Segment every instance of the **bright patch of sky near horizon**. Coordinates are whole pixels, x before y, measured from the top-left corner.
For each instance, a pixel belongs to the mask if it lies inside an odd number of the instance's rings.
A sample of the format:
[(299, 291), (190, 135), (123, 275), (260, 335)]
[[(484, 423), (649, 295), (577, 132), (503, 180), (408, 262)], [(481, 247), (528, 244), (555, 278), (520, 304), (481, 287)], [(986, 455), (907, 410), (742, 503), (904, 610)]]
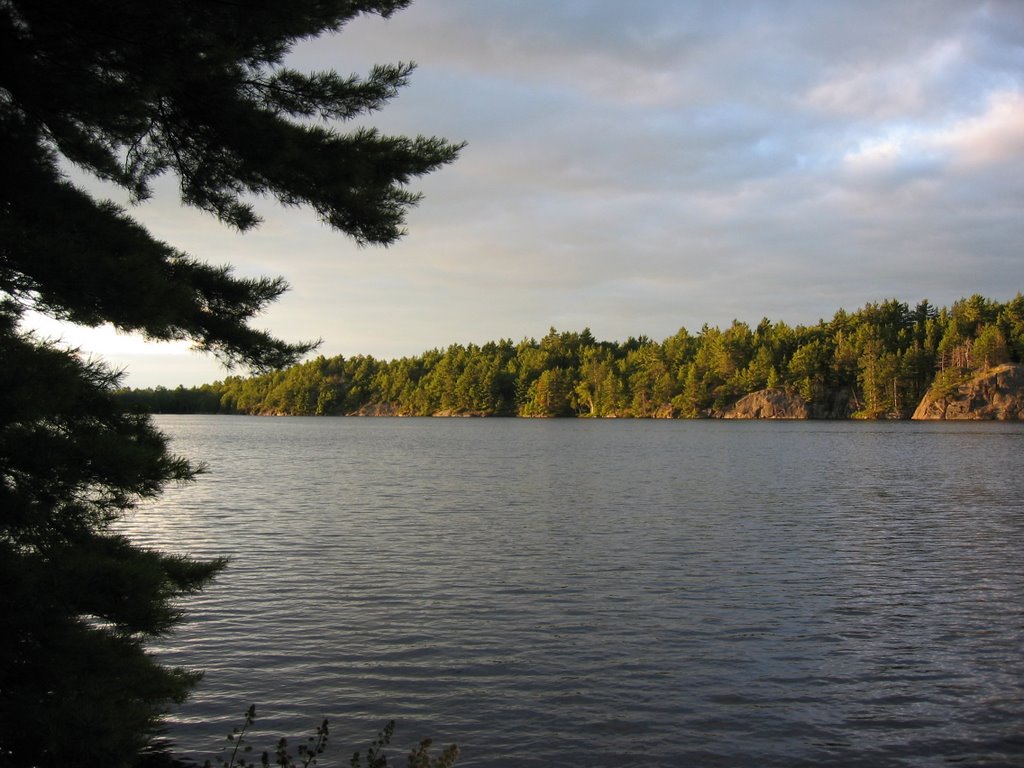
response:
[[(240, 275), (283, 274), (293, 287), (259, 323), (287, 339), (323, 338), (322, 353), (394, 358), (457, 343), (542, 336), (548, 329), (591, 330), (598, 339), (620, 340), (643, 334), (660, 341), (680, 329), (767, 318), (802, 324), (888, 298), (945, 305), (974, 292), (1005, 302), (1024, 288), (1024, 3), (1013, 0), (906, 0), (897, 4), (863, 0), (719, 3), (666, 0), (492, 3), (475, 0), (420, 0), (388, 20), (360, 17), (339, 34), (297, 45), (289, 62), (294, 68), (366, 73), (374, 63), (414, 60), (419, 66), (409, 86), (384, 110), (363, 121), (390, 133), (438, 135), (469, 142), (459, 161), (413, 184), (426, 196), (409, 217), (407, 237), (389, 249), (358, 247), (319, 223), (312, 212), (261, 204), (266, 223), (243, 236), (178, 203), (173, 179), (161, 184), (155, 199), (132, 210), (157, 236), (211, 263), (233, 263)], [(129, 386), (192, 385), (224, 377), (223, 368), (183, 346), (149, 345), (108, 332), (82, 332), (40, 321), (38, 328), (126, 368)]]

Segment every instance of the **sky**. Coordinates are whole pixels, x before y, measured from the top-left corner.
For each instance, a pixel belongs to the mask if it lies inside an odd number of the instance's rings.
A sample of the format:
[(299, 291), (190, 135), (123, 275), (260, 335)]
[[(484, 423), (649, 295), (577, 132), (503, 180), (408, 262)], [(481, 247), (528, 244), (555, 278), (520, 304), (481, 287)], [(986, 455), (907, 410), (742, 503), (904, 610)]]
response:
[[(321, 338), (324, 356), (368, 354), (384, 359), (421, 354), (428, 349), (589, 328), (599, 340), (645, 335), (659, 342), (679, 330), (767, 319), (803, 325), (888, 298), (946, 306), (975, 292), (1005, 302), (1024, 289), (1024, 3), (1020, 0), (805, 0), (630, 0), (419, 0), (390, 19), (363, 16), (335, 35), (297, 44), (288, 61), (293, 68), (366, 74), (375, 63), (417, 62), (411, 82), (386, 108), (361, 122), (388, 133), (436, 135), (468, 144), (456, 162), (412, 184), (425, 198), (408, 216), (406, 237), (389, 248), (358, 246), (319, 222), (313, 212), (259, 201), (264, 225), (244, 236), (179, 203), (174, 179), (161, 180), (155, 198), (130, 211), (159, 237), (209, 263), (233, 263), (239, 276), (283, 275), (292, 289), (255, 323), (290, 341)], [(217, 362), (179, 345), (153, 344), (106, 329), (86, 333), (38, 319), (37, 329), (125, 370), (127, 386), (191, 386), (229, 375)]]

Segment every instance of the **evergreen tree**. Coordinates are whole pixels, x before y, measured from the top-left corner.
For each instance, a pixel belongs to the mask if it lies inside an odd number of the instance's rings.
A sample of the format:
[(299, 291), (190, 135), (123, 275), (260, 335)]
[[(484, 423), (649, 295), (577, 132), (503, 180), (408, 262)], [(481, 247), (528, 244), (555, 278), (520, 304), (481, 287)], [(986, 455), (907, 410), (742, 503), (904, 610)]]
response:
[(673, 388), (674, 383), (664, 359), (661, 345), (648, 343), (627, 355), (625, 363), (630, 390), (632, 394), (631, 409), (633, 415), (639, 417), (650, 417), (671, 401), (674, 395)]
[(984, 370), (1009, 361), (1009, 351), (1005, 337), (998, 327), (994, 325), (984, 325), (979, 329), (973, 345), (973, 352), (974, 364), (978, 369)]
[[(165, 4), (119, 0), (0, 0), (0, 148), (5, 164), (0, 191), (0, 616), (0, 765), (131, 765), (169, 703), (184, 698), (197, 676), (161, 666), (145, 651), (146, 640), (171, 630), (178, 618), (177, 598), (200, 589), (223, 565), (143, 550), (116, 534), (111, 525), (140, 501), (158, 494), (167, 483), (191, 479), (199, 469), (169, 454), (163, 439), (145, 417), (133, 415), (113, 394), (119, 378), (108, 369), (38, 340), (18, 326), (27, 308), (90, 327), (106, 323), (153, 339), (186, 340), (226, 361), (265, 371), (293, 362), (315, 345), (286, 343), (250, 326), (249, 322), (287, 287), (280, 278), (239, 279), (155, 239), (124, 210), (73, 185), (61, 171), (68, 163), (126, 190), (134, 202), (149, 197), (153, 179), (168, 172), (179, 178), (181, 200), (242, 231), (259, 224), (247, 197), (258, 195), (312, 208), (325, 223), (362, 243), (390, 244), (401, 235), (405, 212), (419, 198), (406, 187), (411, 180), (453, 161), (460, 148), (439, 138), (386, 137), (371, 129), (341, 132), (333, 125), (382, 107), (407, 81), (412, 65), (377, 66), (364, 78), (327, 72), (304, 75), (283, 64), (294, 42), (340, 28), (361, 12), (387, 16), (408, 4), (402, 0), (301, 0), (273, 5), (176, 0)], [(264, 399), (282, 380), (268, 381), (221, 401), (244, 410), (246, 398)], [(299, 390), (311, 409), (319, 403), (307, 381)]]
[(574, 389), (575, 396), (582, 412), (589, 416), (596, 417), (617, 416), (624, 408), (624, 388), (611, 352), (604, 348), (593, 346), (584, 351), (579, 373), (579, 377)]
[(796, 349), (788, 363), (790, 383), (805, 401), (814, 402), (822, 395), (832, 358), (826, 343), (816, 334), (807, 333), (805, 342)]
[(571, 380), (567, 372), (560, 368), (551, 368), (543, 371), (530, 387), (528, 400), (521, 410), (521, 415), (540, 417), (567, 416), (572, 412), (572, 393)]
[(1012, 360), (1019, 362), (1024, 361), (1024, 295), (1018, 293), (1013, 300), (1004, 305), (999, 317), (999, 323), (1008, 347), (1008, 351)]
[[(588, 417), (650, 417), (671, 415), (691, 418), (718, 415), (742, 396), (766, 388), (783, 387), (815, 404), (821, 412), (869, 418), (907, 418), (938, 377), (939, 390), (954, 387), (973, 371), (1005, 362), (1019, 362), (1024, 344), (1024, 300), (1020, 295), (1004, 305), (977, 296), (957, 303), (952, 311), (923, 302), (913, 311), (893, 299), (850, 313), (840, 309), (830, 322), (793, 328), (763, 319), (754, 331), (738, 320), (725, 330), (704, 326), (697, 337), (683, 329), (658, 345), (643, 335), (622, 342), (596, 341), (586, 328), (582, 333), (550, 331), (543, 339), (452, 346), (396, 361), (378, 361), (368, 356), (309, 363), (246, 380), (232, 378), (202, 388), (124, 392), (123, 399), (155, 412), (348, 413), (368, 404), (383, 412), (410, 415), (475, 412), (491, 415), (576, 415)], [(567, 385), (564, 402), (552, 411), (548, 405), (553, 382)], [(995, 323), (964, 324), (967, 314), (997, 318)], [(540, 383), (546, 370), (556, 373)]]

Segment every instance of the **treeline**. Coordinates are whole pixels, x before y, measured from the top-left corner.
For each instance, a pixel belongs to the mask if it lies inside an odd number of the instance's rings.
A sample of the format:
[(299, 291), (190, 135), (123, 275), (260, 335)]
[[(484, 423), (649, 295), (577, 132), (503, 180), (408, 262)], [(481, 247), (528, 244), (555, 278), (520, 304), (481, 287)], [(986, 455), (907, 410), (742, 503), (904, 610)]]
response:
[(694, 335), (684, 328), (660, 343), (643, 336), (620, 342), (597, 341), (590, 332), (550, 332), (540, 340), (500, 341), (430, 350), (419, 356), (387, 361), (368, 356), (322, 357), (268, 374), (251, 377), (235, 377), (194, 388), (127, 390), (120, 394), (140, 409), (161, 413), (285, 414), (290, 415), (460, 415), (702, 418), (718, 414), (745, 394), (768, 388), (784, 388), (813, 406), (815, 415), (837, 418), (907, 418), (930, 387), (951, 387), (981, 369), (1024, 359), (1024, 296), (1002, 304), (977, 295), (955, 302), (951, 308), (936, 308), (925, 300), (913, 307), (894, 299), (866, 306), (856, 312), (838, 311), (831, 320), (797, 327), (764, 319), (754, 328), (737, 320), (725, 329), (705, 326)]

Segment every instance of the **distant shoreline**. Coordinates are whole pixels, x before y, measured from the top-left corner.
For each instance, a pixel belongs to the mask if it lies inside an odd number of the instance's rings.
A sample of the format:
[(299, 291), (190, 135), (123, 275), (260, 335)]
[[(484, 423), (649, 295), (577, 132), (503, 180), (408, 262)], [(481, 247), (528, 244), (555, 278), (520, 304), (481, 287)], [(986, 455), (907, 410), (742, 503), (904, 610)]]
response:
[(853, 312), (838, 310), (831, 320), (797, 327), (764, 319), (755, 328), (736, 320), (725, 330), (704, 325), (695, 335), (683, 328), (660, 343), (643, 336), (620, 342), (598, 341), (589, 330), (562, 333), (553, 328), (542, 338), (451, 346), (396, 360), (378, 360), (369, 356), (317, 358), (287, 368), (249, 377), (234, 376), (203, 386), (123, 390), (119, 394), (130, 408), (153, 413), (239, 413), (255, 415), (349, 415), (374, 416), (803, 419), (903, 420), (912, 418), (1021, 419), (1019, 366), (1024, 362), (1024, 296), (1002, 303), (976, 295), (939, 309), (924, 301), (913, 307), (892, 299)]

